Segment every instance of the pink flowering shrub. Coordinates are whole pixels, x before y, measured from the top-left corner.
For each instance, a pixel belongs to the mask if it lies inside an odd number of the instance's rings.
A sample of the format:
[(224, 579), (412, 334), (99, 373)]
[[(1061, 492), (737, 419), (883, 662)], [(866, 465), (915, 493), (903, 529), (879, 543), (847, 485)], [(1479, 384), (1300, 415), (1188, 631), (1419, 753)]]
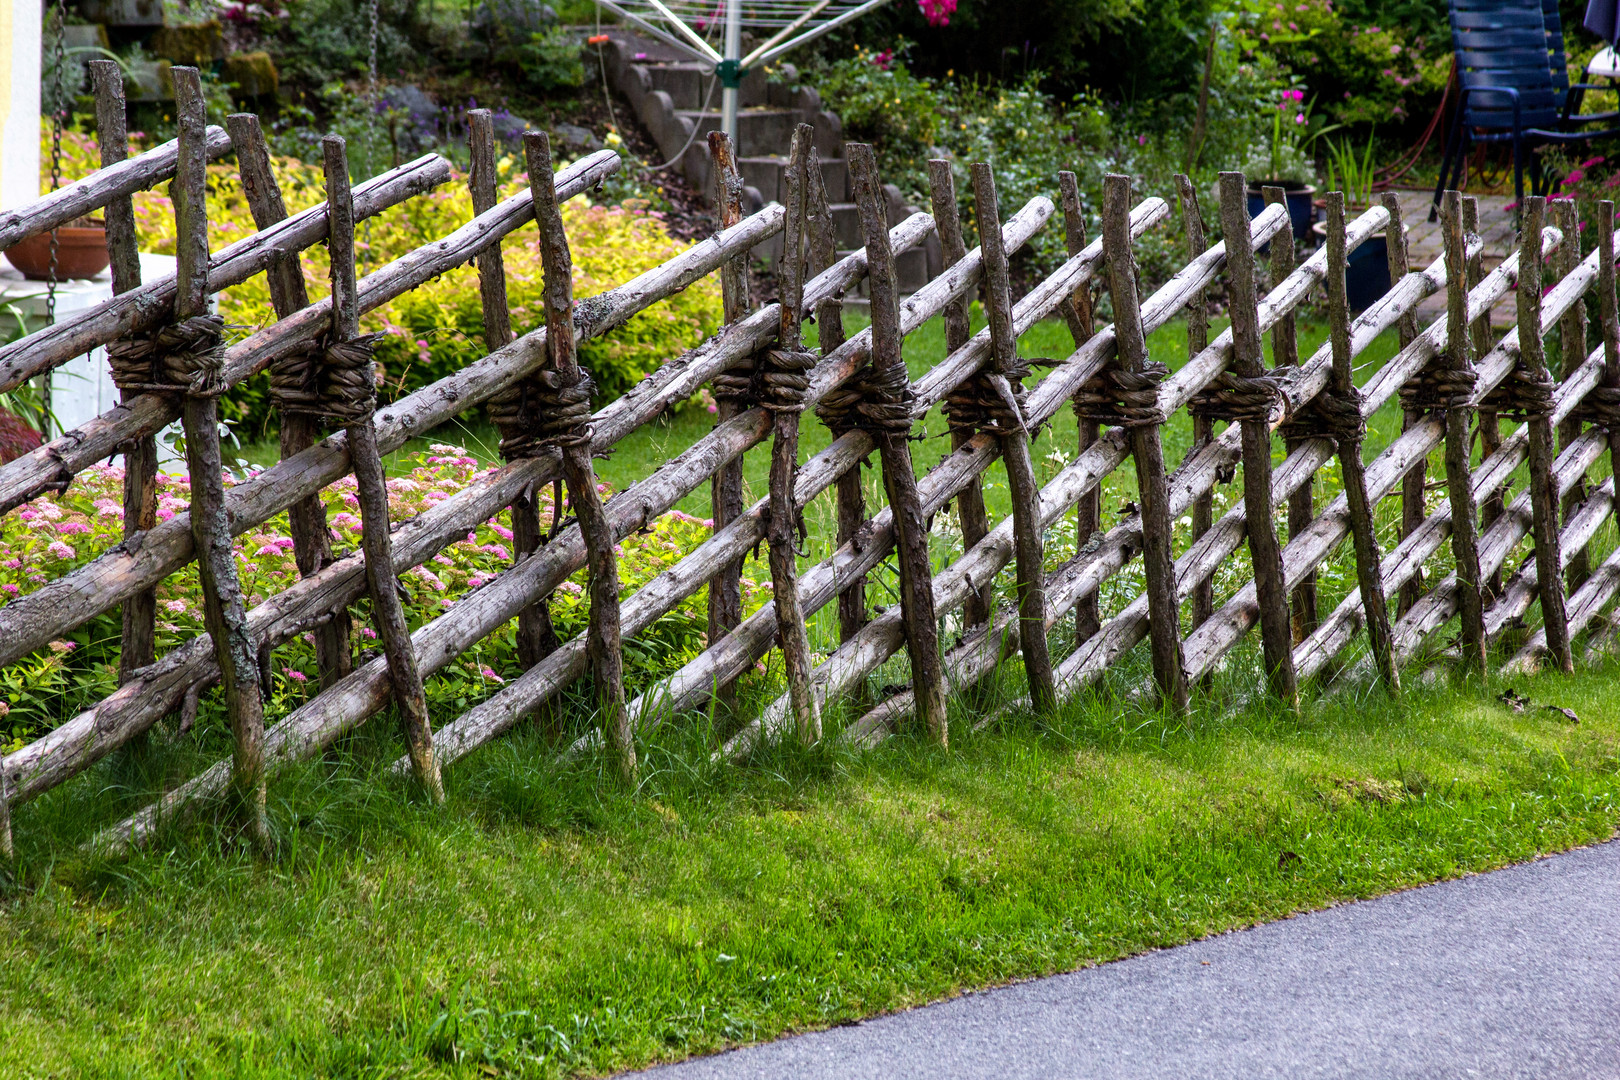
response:
[(957, 9), (957, 0), (918, 0), (918, 7), (930, 25), (936, 27), (943, 27), (949, 24), (950, 17)]
[[(61, 496), (43, 496), (0, 517), (0, 606), (95, 559), (122, 541), (122, 468), (110, 464), (89, 469)], [(116, 608), (47, 648), (0, 671), (0, 747), (14, 746), (67, 719), (116, 687), (121, 616)], [(402, 577), (409, 596), (407, 615), (413, 630), (434, 619), (511, 567), (511, 525), (504, 510)], [(444, 724), (521, 672), (515, 654), (515, 623), (488, 637), (426, 682), (436, 722)], [(672, 671), (704, 647), (706, 593), (699, 591), (624, 645), (627, 680), (636, 688)], [(409, 470), (388, 480), (392, 520), (409, 519), (454, 496), (488, 471), (461, 447), (436, 445), (413, 458)], [(620, 543), (620, 579), (626, 596), (660, 574), (712, 534), (712, 523), (674, 510)], [(284, 513), (237, 538), (234, 547), (247, 605), (251, 608), (294, 584), (299, 577)], [(203, 631), (202, 596), (194, 563), (160, 583), (157, 594), (157, 647), (159, 656)], [(305, 635), (276, 648), (266, 719), (273, 723), (315, 693), (317, 670), (311, 636)], [(362, 525), (350, 502), (356, 488), (353, 477), (344, 477), (322, 492), (334, 552), (341, 558), (359, 548)], [(584, 569), (560, 585), (551, 602), (552, 623), (563, 640), (584, 632), (589, 610)], [(167, 520), (188, 509), (190, 484), (187, 477), (159, 474), (159, 518)], [(358, 665), (381, 652), (364, 600), (355, 606), (352, 644)], [(768, 598), (768, 588), (745, 580), (745, 606), (752, 611)], [(552, 511), (549, 487), (541, 493), (541, 525), (548, 528)]]

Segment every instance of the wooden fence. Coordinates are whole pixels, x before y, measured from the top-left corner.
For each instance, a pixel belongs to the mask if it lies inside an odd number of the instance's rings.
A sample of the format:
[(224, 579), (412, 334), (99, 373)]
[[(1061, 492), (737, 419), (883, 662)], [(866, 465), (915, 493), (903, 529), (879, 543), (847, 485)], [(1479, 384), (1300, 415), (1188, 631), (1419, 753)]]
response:
[[(0, 220), (0, 243), (12, 243), (103, 207), (117, 295), (97, 308), (0, 348), (0, 390), (11, 389), (98, 345), (107, 345), (123, 404), (0, 469), (0, 510), (70, 484), (81, 469), (118, 452), (126, 461), (123, 544), (0, 608), (0, 665), (13, 663), (104, 612), (123, 611), (121, 687), (5, 760), (0, 768), (0, 837), (10, 851), (9, 809), (74, 777), (218, 684), (230, 715), (234, 753), (98, 838), (110, 851), (145, 842), (165, 819), (203, 800), (230, 799), (262, 842), (267, 782), (395, 703), (409, 753), (394, 767), (442, 799), (440, 769), (511, 728), (581, 677), (593, 680), (599, 722), (567, 752), (603, 745), (625, 780), (636, 775), (636, 733), (717, 696), (780, 642), (788, 691), (717, 752), (741, 758), (763, 738), (819, 739), (825, 703), (861, 691), (873, 671), (904, 649), (911, 686), (874, 706), (842, 735), (870, 745), (910, 718), (938, 744), (948, 742), (946, 699), (1018, 652), (1037, 715), (1090, 684), (1146, 637), (1159, 699), (1174, 712), (1256, 623), (1270, 692), (1296, 701), (1300, 680), (1329, 675), (1364, 628), (1368, 674), (1398, 693), (1402, 665), (1458, 618), (1458, 665), (1483, 673), (1491, 641), (1539, 602), (1543, 623), (1507, 666), (1572, 665), (1570, 639), (1592, 625), (1620, 585), (1620, 553), (1594, 568), (1585, 550), (1613, 509), (1614, 481), (1585, 479), (1615, 437), (1620, 381), (1612, 205), (1600, 203), (1593, 254), (1578, 258), (1573, 205), (1526, 200), (1522, 249), (1485, 275), (1468, 198), (1446, 193), (1443, 259), (1409, 271), (1395, 198), (1347, 220), (1341, 194), (1327, 196), (1327, 245), (1297, 266), (1280, 190), (1251, 221), (1239, 173), (1220, 176), (1221, 243), (1209, 244), (1197, 193), (1183, 176), (1176, 195), (1188, 245), (1185, 266), (1151, 296), (1139, 296), (1132, 242), (1173, 214), (1162, 198), (1133, 205), (1129, 178), (1108, 177), (1099, 238), (1089, 241), (1074, 175), (1003, 220), (989, 167), (972, 166), (979, 246), (967, 251), (948, 164), (933, 163), (932, 210), (890, 226), (871, 148), (847, 148), (866, 247), (839, 260), (808, 127), (794, 135), (782, 204), (743, 218), (735, 165), (723, 134), (711, 136), (723, 229), (665, 264), (606, 293), (576, 301), (559, 205), (620, 167), (606, 151), (554, 172), (545, 134), (524, 137), (530, 190), (497, 203), (490, 118), (471, 114), (473, 221), (362, 278), (355, 277), (354, 224), (449, 180), (449, 165), (432, 154), (350, 189), (342, 139), (324, 140), (327, 205), (287, 217), (256, 117), (231, 116), (228, 134), (206, 127), (197, 72), (175, 68), (179, 140), (125, 162), (122, 91), (115, 64), (93, 63), (104, 169)], [(361, 314), (476, 259), (489, 355), (418, 392), (379, 407)], [(721, 277), (726, 326), (597, 411), (576, 347), (710, 273)], [(506, 465), (390, 531), (380, 454), (481, 403), (500, 430)], [(394, 580), (507, 507), (515, 535), (511, 568), (411, 633)], [(591, 459), (708, 384), (720, 403), (715, 430), (606, 502), (598, 497)], [(715, 533), (644, 587), (621, 599), (614, 545), (708, 481), (713, 486)], [(217, 431), (218, 394), (266, 371), (281, 418), (281, 463), (225, 490)], [(702, 588), (709, 597), (709, 647), (674, 675), (627, 702), (619, 645)], [(522, 676), (434, 730), (422, 682), (516, 618)], [(302, 580), (247, 610), (230, 540), (287, 510)], [(545, 326), (517, 337), (510, 326), (499, 240), (535, 221), (543, 254)], [(172, 177), (179, 259), (175, 277), (140, 282), (130, 194)], [(259, 232), (216, 253), (207, 251), (203, 166), (233, 148)], [(266, 730), (261, 692), (272, 649), (305, 632), (316, 636), (320, 692)], [(156, 657), (153, 587), (195, 559), (204, 591), (207, 633)], [(227, 349), (207, 297), (265, 272), (279, 320)], [(155, 431), (180, 418), (193, 485), (190, 513), (155, 521)], [(1352, 320), (1344, 289), (1346, 254), (1378, 233), (1386, 238), (1394, 288)], [(1013, 304), (1007, 262), (1061, 211), (1069, 259)], [(334, 559), (318, 492), (352, 472), (364, 521), (362, 549)], [(796, 535), (806, 504), (836, 488), (838, 537), (832, 557), (801, 568)], [(1041, 487), (1030, 443), (1067, 405), (1079, 419), (1079, 453)], [(1017, 336), (1053, 315), (1066, 321), (1075, 349), (1032, 384)], [(582, 566), (590, 579), (588, 632), (558, 643), (546, 598)], [(909, 298), (896, 296), (893, 258), (934, 233), (945, 251), (945, 273)], [(1313, 575), (1348, 535), (1359, 588), (1325, 616), (1318, 611)], [(952, 452), (919, 478), (908, 447), (917, 420), (943, 402)], [(904, 336), (942, 315), (948, 356), (914, 382), (901, 359)], [(738, 581), (745, 552), (766, 543), (775, 600), (743, 619)], [(762, 242), (780, 245), (779, 301), (750, 312), (747, 259)], [(1324, 287), (1331, 335), (1312, 357), (1298, 357), (1295, 309)], [(1101, 532), (1100, 483), (1130, 458), (1137, 507)], [(1189, 361), (1173, 374), (1149, 358), (1146, 337), (1178, 317), (1185, 320)], [(367, 595), (384, 655), (353, 667), (348, 606)], [(769, 496), (744, 508), (739, 459), (766, 439), (772, 444)], [(1406, 419), (1399, 438), (1365, 461), (1365, 420), (1398, 394)], [(296, 253), (324, 241), (332, 252), (331, 297), (309, 301)], [(1146, 590), (1105, 619), (1099, 589), (1140, 556)], [(963, 550), (937, 569), (927, 523), (954, 500)], [(805, 619), (836, 599), (841, 644), (818, 666)], [(988, 519), (979, 478), (1000, 457), (1014, 508), (999, 524)], [(893, 555), (901, 603), (873, 617), (864, 579)], [(1171, 472), (1160, 429), (1178, 409), (1192, 414), (1195, 445)], [(1246, 544), (1253, 578), (1216, 609), (1213, 574)], [(1048, 572), (1044, 540), (1073, 511), (1083, 547)], [(1372, 508), (1401, 490), (1401, 541), (1381, 552)], [(1357, 356), (1393, 328), (1400, 350), (1357, 389)], [(566, 484), (573, 518), (541, 532), (536, 493)], [(800, 463), (799, 425), (811, 407), (836, 436), (829, 447)], [(865, 277), (871, 326), (845, 334), (842, 297)], [(1210, 340), (1206, 293), (1223, 274), (1232, 326)], [(865, 506), (859, 466), (876, 453), (888, 499), (875, 513)], [(1344, 492), (1316, 510), (1312, 480), (1337, 457)], [(1488, 315), (1513, 292), (1518, 325), (1493, 342)], [(1072, 613), (1077, 648), (1054, 658), (1048, 631)], [(1243, 498), (1216, 520), (1213, 493), (1237, 471)], [(1447, 315), (1420, 332), (1417, 305), (1444, 290)], [(991, 583), (1011, 563), (1017, 602), (999, 609)], [(1450, 536), (1452, 574), (1428, 581), (1422, 571)], [(964, 639), (942, 650), (940, 619), (960, 607)], [(1558, 379), (1550, 373), (1543, 337), (1559, 326)], [(989, 325), (972, 335), (966, 305), (977, 294)], [(1528, 461), (1530, 486), (1508, 502), (1508, 479)], [(1095, 299), (1105, 289), (1114, 322), (1096, 326)], [(1588, 292), (1602, 341), (1587, 352)], [(1444, 446), (1444, 477), (1427, 478), (1429, 454)], [(1192, 542), (1177, 551), (1174, 523), (1188, 515)], [(1447, 502), (1428, 514), (1423, 490), (1439, 484)], [(1507, 565), (1528, 534), (1535, 559)], [(814, 318), (818, 349), (801, 346), (806, 318)], [(1256, 252), (1270, 252), (1263, 296)], [(1273, 466), (1274, 431), (1287, 455)]]

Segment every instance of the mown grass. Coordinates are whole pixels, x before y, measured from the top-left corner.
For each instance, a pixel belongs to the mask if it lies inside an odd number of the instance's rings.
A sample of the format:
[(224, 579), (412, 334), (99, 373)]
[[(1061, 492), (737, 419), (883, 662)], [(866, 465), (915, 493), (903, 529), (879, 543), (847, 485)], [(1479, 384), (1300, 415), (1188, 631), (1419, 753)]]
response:
[(1300, 717), (1266, 707), (1246, 680), (1228, 674), (1185, 723), (1172, 723), (1130, 695), (1143, 663), (1136, 656), (1099, 696), (1074, 703), (1044, 729), (1018, 713), (977, 734), (971, 724), (1017, 688), (1014, 678), (955, 705), (956, 732), (948, 754), (901, 736), (870, 753), (771, 747), (743, 768), (708, 763), (712, 735), (698, 719), (650, 735), (639, 791), (618, 791), (599, 760), (554, 766), (547, 737), (533, 729), (492, 745), (448, 771), (449, 805), (437, 810), (374, 773), (400, 749), (386, 727), (376, 727), (272, 789), (279, 854), (263, 862), (213, 821), (181, 827), (129, 862), (107, 863), (74, 853), (90, 824), (72, 800), (46, 797), (19, 813), (20, 875), (0, 902), (0, 1073), (9, 1076), (447, 1076), (596, 1074), (898, 1009), (972, 988), (1090, 964), (1331, 903), (1488, 868), (1610, 836), (1620, 795), (1620, 713), (1613, 700), (1617, 664), (1515, 684), (1537, 702), (1574, 707), (1578, 726), (1549, 711), (1508, 712), (1477, 685), (1418, 688), (1397, 704), (1376, 693), (1313, 701)]

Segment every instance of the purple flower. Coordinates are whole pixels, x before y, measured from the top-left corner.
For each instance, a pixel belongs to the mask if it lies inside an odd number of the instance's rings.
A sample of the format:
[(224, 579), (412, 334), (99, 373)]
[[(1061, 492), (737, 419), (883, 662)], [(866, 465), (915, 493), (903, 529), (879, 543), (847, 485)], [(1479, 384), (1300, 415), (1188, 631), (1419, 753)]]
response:
[(499, 683), (504, 683), (505, 680), (492, 669), (488, 667), (481, 668), (480, 674), (486, 679)]
[(49, 553), (56, 558), (64, 560), (76, 559), (77, 552), (73, 547), (62, 541), (58, 540), (51, 543), (47, 549)]
[(307, 681), (307, 677), (302, 671), (295, 669), (287, 669), (284, 673), (287, 678), (298, 683), (303, 683)]

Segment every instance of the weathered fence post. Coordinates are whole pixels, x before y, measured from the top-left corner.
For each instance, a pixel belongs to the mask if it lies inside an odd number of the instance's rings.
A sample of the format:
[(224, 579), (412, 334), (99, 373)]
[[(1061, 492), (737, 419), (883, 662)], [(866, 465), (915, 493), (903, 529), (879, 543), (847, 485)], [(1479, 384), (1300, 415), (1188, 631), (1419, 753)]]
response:
[[(209, 259), (206, 208), (205, 104), (197, 68), (172, 68), (180, 146), (173, 190), (177, 232), (177, 287), (173, 324), (159, 332), (155, 343), (165, 365), (190, 369), (182, 413), (191, 486), (190, 518), (204, 600), (206, 626), (213, 640), (233, 736), (233, 786), (252, 835), (263, 850), (269, 845), (263, 753), (263, 710), (256, 645), (249, 633), (224, 499), (218, 404), (222, 319), (207, 314)], [(171, 331), (184, 342), (165, 350), (164, 334)]]
[(322, 414), (342, 421), (357, 485), (368, 588), (378, 635), (382, 643), (394, 697), (415, 775), (434, 802), (444, 801), (442, 782), (433, 749), (431, 725), (422, 681), (394, 570), (388, 492), (374, 424), (376, 385), (373, 348), (379, 335), (360, 335), (354, 247), (354, 220), (345, 141), (341, 136), (328, 135), (321, 139), (327, 188), (332, 295), (331, 324), (317, 378), (318, 409)]
[[(492, 113), (487, 109), (473, 109), (467, 113), (470, 162), (468, 185), (475, 215), (486, 213), (497, 204), (497, 171)], [(499, 243), (491, 244), (477, 260), (486, 347), (490, 353), (507, 345), (513, 338), (503, 258)], [(549, 603), (543, 598), (519, 612), (515, 647), (521, 667), (534, 667), (559, 644), (550, 617)], [(509, 505), (512, 528), (512, 557), (515, 563), (533, 555), (543, 543), (539, 519), (539, 492), (529, 487)], [(560, 506), (552, 505), (553, 524), (560, 518)], [(511, 395), (504, 395), (503, 400), (510, 402)]]
[[(1573, 673), (1560, 543), (1557, 484), (1552, 475), (1555, 452), (1551, 415), (1554, 382), (1546, 367), (1541, 316), (1543, 264), (1541, 235), (1546, 198), (1532, 195), (1522, 205), (1518, 282), (1516, 292), (1519, 339), (1519, 363), (1504, 385), (1517, 411), (1523, 412), (1528, 429), (1534, 543), (1540, 599), (1548, 649), (1555, 663), (1566, 673)], [(1562, 244), (1573, 245), (1576, 238), (1566, 233)]]
[(863, 379), (864, 400), (856, 408), (879, 446), (882, 471), (895, 526), (897, 560), (901, 581), (901, 605), (919, 719), (932, 740), (943, 747), (948, 744), (947, 698), (939, 647), (928, 537), (908, 442), (912, 426), (910, 381), (903, 359), (897, 289), (886, 215), (886, 203), (871, 146), (849, 142), (845, 149), (863, 229), (868, 262), (872, 341), (870, 361)]
[(991, 337), (993, 374), (981, 375), (982, 384), (992, 392), (981, 408), (985, 428), (997, 436), (1013, 502), (1016, 558), (1016, 590), (1019, 611), (1020, 643), (1033, 707), (1038, 714), (1047, 715), (1056, 707), (1056, 690), (1046, 635), (1044, 554), (1040, 510), (1040, 486), (1035, 475), (1021, 402), (1027, 368), (1018, 358), (1006, 253), (993, 174), (988, 163), (972, 164), (976, 214), (984, 270), (981, 282)]
[[(1386, 255), (1392, 287), (1399, 285), (1409, 273), (1407, 242), (1398, 196), (1393, 192), (1385, 192), (1380, 201), (1390, 216), (1386, 231)], [(1425, 490), (1427, 478), (1427, 460), (1423, 457), (1403, 476), (1401, 492), (1401, 535), (1403, 539), (1421, 526), (1426, 516), (1425, 503)], [(1404, 615), (1423, 594), (1423, 572), (1420, 566), (1398, 593), (1397, 614)], [(1397, 338), (1400, 349), (1405, 350), (1416, 339), (1418, 332), (1415, 311), (1407, 310), (1397, 320)], [(1403, 407), (1402, 431), (1408, 430), (1422, 418), (1422, 410)]]
[[(966, 255), (950, 160), (932, 159), (928, 162), (932, 212), (941, 246), (944, 268), (949, 269)], [(981, 478), (975, 475), (958, 493), (957, 504), (964, 550), (970, 550), (982, 540), (989, 531)], [(943, 313), (947, 356), (968, 343), (970, 336), (968, 297), (964, 295), (948, 302)], [(993, 609), (993, 587), (988, 583), (980, 589), (970, 589), (963, 607), (964, 632), (988, 623)], [(975, 410), (974, 380), (969, 380), (947, 396), (946, 414), (964, 410), (970, 414)], [(961, 424), (951, 423), (950, 430), (952, 451), (956, 451), (973, 438), (976, 430), (972, 423)]]
[[(1081, 202), (1076, 175), (1068, 170), (1058, 173), (1061, 205), (1064, 217), (1066, 252), (1072, 259), (1087, 247), (1085, 216)], [(1095, 334), (1095, 317), (1092, 299), (1092, 282), (1089, 278), (1059, 305), (1076, 348), (1084, 346)], [(1100, 533), (1101, 519), (1100, 484), (1076, 501), (1076, 550), (1081, 552)], [(1099, 596), (1093, 589), (1075, 605), (1075, 646), (1094, 636), (1101, 627)], [(1080, 415), (1084, 408), (1076, 402), (1077, 454), (1084, 454), (1100, 437), (1100, 424), (1094, 419)]]
[(1347, 248), (1343, 192), (1327, 193), (1327, 266), (1326, 289), (1329, 302), (1332, 378), (1329, 390), (1318, 398), (1314, 411), (1326, 430), (1336, 441), (1350, 517), (1357, 573), (1370, 645), (1380, 676), (1390, 694), (1399, 694), (1399, 674), (1394, 660), (1392, 635), (1382, 583), (1381, 555), (1376, 535), (1374, 505), (1369, 498), (1361, 454), (1365, 428), (1361, 395), (1354, 383), (1349, 309), (1346, 287)]
[(1273, 692), (1291, 707), (1297, 706), (1297, 682), (1292, 656), (1291, 628), (1280, 551), (1271, 517), (1271, 443), (1269, 417), (1276, 395), (1276, 381), (1264, 371), (1255, 282), (1253, 252), (1242, 240), (1249, 228), (1244, 176), (1239, 172), (1220, 173), (1223, 233), (1229, 238), (1226, 249), (1233, 339), (1232, 366), (1216, 380), (1225, 388), (1229, 416), (1240, 423), (1247, 533), (1259, 603), (1263, 653), (1268, 679)]
[[(1189, 262), (1201, 256), (1207, 248), (1205, 225), (1195, 186), (1186, 174), (1177, 174), (1175, 178), (1187, 244), (1186, 250)], [(1187, 354), (1189, 359), (1199, 355), (1208, 345), (1208, 311), (1206, 290), (1199, 290), (1189, 302), (1187, 309)], [(1189, 590), (1191, 630), (1195, 630), (1211, 617), (1214, 611), (1213, 579), (1202, 575)], [(1191, 538), (1194, 543), (1213, 527), (1213, 489), (1203, 493), (1195, 500), (1191, 509)], [(1192, 409), (1193, 441), (1184, 460), (1190, 460), (1212, 442), (1214, 437), (1214, 418), (1206, 413)], [(1202, 686), (1209, 688), (1211, 681), (1206, 675)]]
[[(1297, 644), (1309, 636), (1318, 625), (1317, 576), (1314, 569), (1303, 575), (1292, 592), (1291, 607), (1293, 643)], [(1298, 367), (1299, 357), (1295, 317), (1291, 311), (1277, 319), (1271, 331), (1273, 369), (1280, 370)], [(1292, 493), (1288, 502), (1288, 535), (1291, 539), (1301, 534), (1310, 524), (1314, 515), (1314, 476)], [(1293, 272), (1296, 260), (1292, 232), (1274, 237), (1270, 244), (1269, 288), (1275, 288)], [(1310, 436), (1294, 423), (1285, 423), (1281, 428), (1286, 454), (1291, 454)], [(1266, 205), (1287, 208), (1286, 194), (1280, 186), (1267, 185), (1261, 188)]]
[[(1500, 417), (1496, 408), (1488, 399), (1479, 406), (1476, 422), (1481, 448), (1481, 460), (1497, 452), (1501, 445)], [(1469, 328), (1471, 355), (1477, 358), (1485, 356), (1490, 350), (1490, 317), (1488, 312), (1471, 322)], [(1504, 511), (1504, 488), (1497, 487), (1489, 491), (1479, 505), (1481, 531), (1488, 530)], [(1470, 244), (1478, 232), (1478, 199), (1474, 196), (1464, 195), (1461, 200), (1464, 241)], [(1466, 288), (1469, 293), (1483, 280), (1482, 247), (1466, 259)], [(1494, 599), (1502, 594), (1502, 573), (1499, 568), (1488, 575), (1482, 586), (1484, 595)]]
[(549, 138), (545, 132), (525, 132), (524, 141), (534, 209), (541, 242), (549, 365), (538, 377), (536, 393), (530, 395), (538, 413), (532, 419), (534, 433), (545, 446), (560, 446), (570, 503), (577, 516), (588, 554), (590, 601), (588, 645), (600, 708), (602, 731), (623, 783), (635, 783), (636, 757), (631, 721), (626, 710), (620, 634), (619, 580), (613, 532), (597, 489), (591, 457), (591, 378), (578, 366), (574, 324), (571, 253), (557, 202)]
[[(1565, 238), (1555, 254), (1555, 276), (1561, 280), (1574, 271), (1581, 261), (1577, 204), (1571, 196), (1551, 202), (1553, 222)], [(1582, 302), (1571, 306), (1559, 322), (1561, 362), (1558, 375), (1559, 380), (1570, 378), (1586, 361), (1586, 304)], [(1591, 575), (1590, 552), (1585, 545), (1570, 553), (1566, 568), (1569, 594), (1573, 595)], [(1585, 475), (1561, 498), (1560, 519), (1567, 525), (1588, 497), (1589, 491)], [(1558, 426), (1558, 451), (1566, 450), (1581, 434), (1582, 422), (1578, 414), (1573, 413)]]
[[(123, 445), (125, 467), (123, 486), (123, 530), (126, 540), (156, 524), (157, 450), (155, 436), (147, 435)], [(98, 144), (103, 169), (127, 159), (128, 140), (122, 68), (113, 60), (92, 60), (89, 64), (96, 101)], [(141, 273), (131, 195), (109, 198), (103, 211), (114, 296), (127, 292), (141, 285)], [(148, 588), (129, 597), (123, 602), (119, 673), (120, 684), (130, 681), (134, 672), (155, 660), (156, 591)], [(120, 395), (126, 405), (139, 391)]]
[[(242, 186), (257, 228), (264, 231), (287, 217), (283, 196), (275, 178), (259, 119), (254, 114), (231, 114), (226, 121), (238, 159)], [(318, 493), (295, 502), (287, 511), (295, 559), (301, 578), (312, 577), (334, 561), (325, 509)], [(313, 629), (320, 687), (327, 688), (350, 672), (352, 665), (350, 615), (345, 606)], [(307, 290), (298, 255), (291, 254), (278, 260), (266, 276), (277, 318), (286, 319), (309, 305)], [(321, 438), (319, 418), (294, 407), (280, 411), (279, 454), (284, 461), (314, 445)], [(311, 362), (308, 351), (293, 353), (271, 364), (271, 385), (302, 389), (303, 367)]]
[[(1163, 704), (1178, 715), (1186, 710), (1189, 698), (1179, 626), (1179, 610), (1172, 543), (1173, 531), (1160, 430), (1164, 417), (1157, 403), (1157, 386), (1168, 372), (1149, 360), (1137, 290), (1129, 225), (1131, 177), (1110, 173), (1105, 179), (1102, 228), (1117, 343), (1118, 385), (1121, 391), (1141, 394), (1140, 416), (1120, 416), (1116, 422), (1129, 420), (1128, 431), (1139, 489), (1153, 669)], [(1234, 246), (1247, 252), (1249, 246), (1241, 239)]]
[(1445, 409), (1447, 491), (1452, 513), (1452, 543), (1457, 572), (1462, 630), (1460, 641), (1464, 668), (1485, 674), (1486, 666), (1481, 573), (1479, 568), (1477, 511), (1469, 469), (1471, 396), (1475, 378), (1470, 358), (1467, 318), (1466, 254), (1459, 192), (1447, 191), (1443, 195), (1440, 213), (1447, 280), (1447, 346), (1440, 386), (1429, 405)]
[(806, 747), (821, 739), (820, 709), (809, 687), (811, 659), (805, 618), (798, 600), (797, 546), (804, 525), (794, 499), (794, 482), (797, 474), (800, 416), (816, 356), (803, 350), (801, 318), (805, 267), (804, 248), (807, 223), (808, 174), (814, 127), (799, 123), (793, 133), (785, 179), (785, 209), (782, 257), (779, 264), (780, 318), (777, 344), (761, 360), (762, 406), (773, 414), (773, 439), (769, 486), (768, 550), (777, 625), (798, 739)]
[(1602, 199), (1596, 206), (1597, 246), (1599, 253), (1598, 312), (1604, 350), (1604, 368), (1600, 386), (1588, 394), (1588, 401), (1593, 409), (1595, 421), (1606, 428), (1612, 476), (1620, 477), (1620, 301), (1617, 297), (1615, 276), (1614, 202)]
[[(833, 265), (837, 257), (836, 230), (819, 161), (812, 147), (812, 163), (808, 176), (809, 206), (807, 213), (811, 275), (818, 275)], [(868, 522), (861, 467), (857, 466), (841, 473), (836, 482), (837, 520), (837, 545), (853, 542)], [(851, 640), (868, 623), (864, 574), (855, 576), (839, 593), (838, 612), (841, 643)], [(819, 303), (816, 313), (818, 343), (822, 357), (831, 356), (846, 340), (842, 319), (842, 297), (828, 296)], [(844, 434), (850, 427), (835, 416), (829, 426), (835, 438)]]
[[(707, 136), (722, 231), (741, 222), (743, 181), (737, 167), (730, 136), (725, 131), (712, 131)], [(743, 561), (740, 557), (727, 564), (708, 584), (708, 642), (715, 643), (739, 625), (742, 617), (740, 583)], [(717, 470), (711, 484), (711, 514), (716, 532), (723, 528), (743, 513), (743, 478), (741, 457)], [(712, 384), (716, 405), (716, 427), (722, 425), (743, 410), (751, 392), (753, 358), (714, 377)], [(743, 254), (723, 264), (720, 270), (724, 322), (728, 326), (738, 323), (750, 312), (747, 254)], [(715, 697), (728, 713), (735, 707), (735, 685), (728, 682), (715, 687)]]

